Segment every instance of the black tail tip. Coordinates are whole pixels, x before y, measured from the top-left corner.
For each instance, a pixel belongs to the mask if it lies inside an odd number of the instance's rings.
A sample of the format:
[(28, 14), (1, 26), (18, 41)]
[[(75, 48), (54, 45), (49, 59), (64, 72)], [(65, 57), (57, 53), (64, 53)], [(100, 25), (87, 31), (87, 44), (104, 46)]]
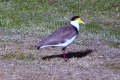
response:
[(35, 46), (35, 47), (38, 51), (40, 48), (41, 47)]

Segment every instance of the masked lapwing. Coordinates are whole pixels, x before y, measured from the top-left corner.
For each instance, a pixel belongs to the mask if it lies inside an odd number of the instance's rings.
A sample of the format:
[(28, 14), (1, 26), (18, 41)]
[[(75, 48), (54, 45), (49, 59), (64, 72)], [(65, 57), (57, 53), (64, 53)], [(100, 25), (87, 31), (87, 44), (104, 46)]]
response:
[(37, 49), (41, 49), (47, 47), (61, 47), (63, 51), (64, 56), (64, 60), (67, 61), (65, 54), (66, 54), (65, 50), (67, 46), (71, 44), (76, 38), (79, 32), (80, 27), (79, 23), (80, 25), (80, 23), (85, 24), (79, 16), (74, 16), (71, 20), (70, 24), (62, 26), (63, 27), (60, 27), (56, 30), (50, 35), (41, 41), (36, 44), (35, 46)]

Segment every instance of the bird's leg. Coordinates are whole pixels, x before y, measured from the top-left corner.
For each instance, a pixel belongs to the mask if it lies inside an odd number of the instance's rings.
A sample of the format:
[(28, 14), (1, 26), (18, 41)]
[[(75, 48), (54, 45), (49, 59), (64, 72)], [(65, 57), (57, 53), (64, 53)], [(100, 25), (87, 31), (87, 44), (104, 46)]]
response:
[(65, 50), (66, 48), (61, 49), (63, 50), (64, 58), (65, 61), (67, 61), (66, 55), (64, 54), (66, 54)]

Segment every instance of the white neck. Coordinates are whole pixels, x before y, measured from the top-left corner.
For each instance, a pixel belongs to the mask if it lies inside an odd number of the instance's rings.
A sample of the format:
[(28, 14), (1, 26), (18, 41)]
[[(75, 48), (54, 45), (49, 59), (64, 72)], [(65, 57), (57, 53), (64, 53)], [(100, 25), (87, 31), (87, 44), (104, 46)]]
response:
[(79, 27), (80, 29), (79, 23), (76, 19), (75, 21), (71, 21), (70, 24), (77, 28), (77, 29), (79, 33)]

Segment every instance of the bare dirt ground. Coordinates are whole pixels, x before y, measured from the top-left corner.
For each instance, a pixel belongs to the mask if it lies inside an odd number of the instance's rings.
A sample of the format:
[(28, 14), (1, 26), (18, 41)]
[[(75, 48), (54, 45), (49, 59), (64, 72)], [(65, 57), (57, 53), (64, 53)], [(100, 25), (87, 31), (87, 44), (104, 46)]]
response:
[(106, 40), (100, 39), (88, 40), (86, 43), (88, 44), (78, 44), (77, 41), (72, 44), (68, 47), (67, 48), (67, 52), (68, 52), (66, 56), (67, 56), (68, 60), (67, 62), (64, 61), (62, 52), (60, 48), (45, 48), (40, 50), (36, 50), (34, 47), (34, 46), (40, 39), (41, 38), (31, 37), (24, 37), (22, 38), (18, 36), (9, 38), (9, 36), (0, 36), (0, 62), (0, 80), (120, 80), (120, 49), (118, 48), (113, 48), (109, 46)]

